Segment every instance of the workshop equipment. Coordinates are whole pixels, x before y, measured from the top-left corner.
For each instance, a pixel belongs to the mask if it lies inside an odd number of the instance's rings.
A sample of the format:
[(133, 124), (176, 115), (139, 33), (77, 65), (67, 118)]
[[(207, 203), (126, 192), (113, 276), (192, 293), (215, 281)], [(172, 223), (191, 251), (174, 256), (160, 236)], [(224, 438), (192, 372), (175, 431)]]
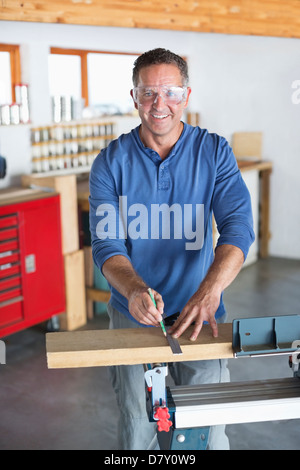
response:
[[(300, 418), (300, 374), (299, 370), (300, 354), (300, 315), (266, 317), (234, 320), (232, 324), (218, 324), (219, 334), (217, 338), (212, 337), (210, 325), (204, 325), (196, 341), (189, 340), (193, 326), (189, 327), (179, 338), (183, 355), (174, 355), (159, 328), (141, 328), (110, 330), (100, 330), (48, 333), (46, 337), (48, 368), (89, 367), (116, 365), (145, 364), (145, 382), (147, 386), (146, 401), (150, 421), (155, 421), (158, 425), (157, 439), (162, 450), (195, 450), (206, 449), (211, 425), (218, 425)], [(293, 377), (278, 379), (196, 385), (167, 386), (168, 362), (234, 358), (241, 360), (246, 357), (274, 356), (286, 354), (293, 371)]]
[(167, 387), (166, 382), (168, 371), (168, 364), (154, 364), (145, 366), (145, 379), (147, 386), (147, 404), (150, 421), (156, 421), (158, 425), (158, 441), (162, 450), (202, 450), (206, 448), (208, 440), (210, 426), (218, 425), (300, 418), (300, 339), (300, 315), (239, 319), (233, 321), (233, 339), (232, 343), (235, 357), (256, 357), (286, 354), (289, 358), (289, 363), (293, 370), (294, 377), (282, 379), (262, 380), (258, 381)]

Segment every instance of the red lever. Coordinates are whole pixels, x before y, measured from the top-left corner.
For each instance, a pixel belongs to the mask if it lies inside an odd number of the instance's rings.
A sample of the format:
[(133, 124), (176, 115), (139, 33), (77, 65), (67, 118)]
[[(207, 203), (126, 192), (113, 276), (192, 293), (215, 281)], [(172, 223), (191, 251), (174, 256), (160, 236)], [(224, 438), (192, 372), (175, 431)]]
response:
[(163, 407), (158, 407), (155, 412), (154, 414), (154, 418), (158, 420), (157, 423), (159, 432), (162, 431), (168, 432), (170, 427), (171, 427), (173, 422), (169, 421), (170, 416), (169, 411), (167, 407), (161, 408)]

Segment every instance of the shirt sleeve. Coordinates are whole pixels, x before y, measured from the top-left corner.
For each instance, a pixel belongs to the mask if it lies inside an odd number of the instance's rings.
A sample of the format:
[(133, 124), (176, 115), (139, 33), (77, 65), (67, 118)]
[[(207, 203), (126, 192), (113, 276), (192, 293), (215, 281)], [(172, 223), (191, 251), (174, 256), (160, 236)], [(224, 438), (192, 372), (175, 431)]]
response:
[(244, 259), (246, 259), (249, 249), (255, 238), (253, 227), (253, 219), (250, 194), (238, 168), (237, 162), (230, 146), (224, 138), (220, 138), (219, 145), (217, 151), (217, 167), (216, 182), (213, 197), (213, 211), (217, 226), (218, 231), (220, 235), (216, 246), (227, 244), (236, 246), (241, 249), (244, 255)]
[(126, 248), (125, 237), (119, 236), (122, 231), (121, 227), (119, 227), (121, 219), (119, 216), (119, 196), (116, 190), (116, 185), (108, 166), (105, 156), (106, 150), (103, 150), (97, 157), (93, 163), (90, 174), (89, 187), (90, 185), (89, 208), (89, 212), (91, 239), (93, 259), (97, 267), (101, 270), (104, 263), (108, 258), (117, 255), (122, 255), (130, 259)]

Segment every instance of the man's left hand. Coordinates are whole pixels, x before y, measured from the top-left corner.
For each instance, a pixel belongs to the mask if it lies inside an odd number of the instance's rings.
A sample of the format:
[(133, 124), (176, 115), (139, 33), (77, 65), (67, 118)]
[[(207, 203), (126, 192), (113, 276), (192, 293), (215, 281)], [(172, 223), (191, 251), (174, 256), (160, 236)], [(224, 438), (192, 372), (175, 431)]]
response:
[(200, 333), (204, 321), (208, 322), (211, 326), (213, 338), (218, 336), (218, 330), (217, 323), (215, 319), (215, 314), (220, 302), (220, 294), (212, 292), (204, 292), (204, 288), (200, 288), (191, 298), (182, 310), (180, 315), (172, 327), (168, 331), (173, 337), (177, 338), (194, 322), (195, 322), (193, 331), (190, 337), (190, 341), (195, 341)]

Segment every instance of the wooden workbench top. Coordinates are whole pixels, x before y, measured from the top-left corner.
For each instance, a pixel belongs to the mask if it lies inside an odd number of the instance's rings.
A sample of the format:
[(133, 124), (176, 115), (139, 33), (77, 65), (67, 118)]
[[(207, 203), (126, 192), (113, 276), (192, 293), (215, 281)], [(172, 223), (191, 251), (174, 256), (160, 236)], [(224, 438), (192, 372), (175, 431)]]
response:
[(10, 204), (25, 202), (37, 199), (47, 198), (57, 194), (58, 193), (52, 192), (47, 192), (40, 189), (25, 189), (21, 187), (11, 187), (0, 190), (0, 206), (4, 206)]
[(271, 170), (272, 168), (272, 162), (270, 161), (250, 159), (249, 160), (237, 159), (238, 166), (241, 172), (252, 170), (264, 171), (265, 170)]
[(169, 345), (160, 328), (140, 328), (113, 330), (85, 330), (81, 331), (48, 333), (46, 337), (46, 344), (48, 368), (69, 368), (123, 365), (141, 364), (161, 362), (173, 362), (229, 358), (233, 358), (232, 343), (232, 324), (218, 324), (219, 332), (218, 338), (213, 338), (210, 326), (204, 325), (198, 339), (194, 342), (188, 340), (192, 330), (192, 326), (178, 339), (183, 353), (182, 355), (173, 355)]

